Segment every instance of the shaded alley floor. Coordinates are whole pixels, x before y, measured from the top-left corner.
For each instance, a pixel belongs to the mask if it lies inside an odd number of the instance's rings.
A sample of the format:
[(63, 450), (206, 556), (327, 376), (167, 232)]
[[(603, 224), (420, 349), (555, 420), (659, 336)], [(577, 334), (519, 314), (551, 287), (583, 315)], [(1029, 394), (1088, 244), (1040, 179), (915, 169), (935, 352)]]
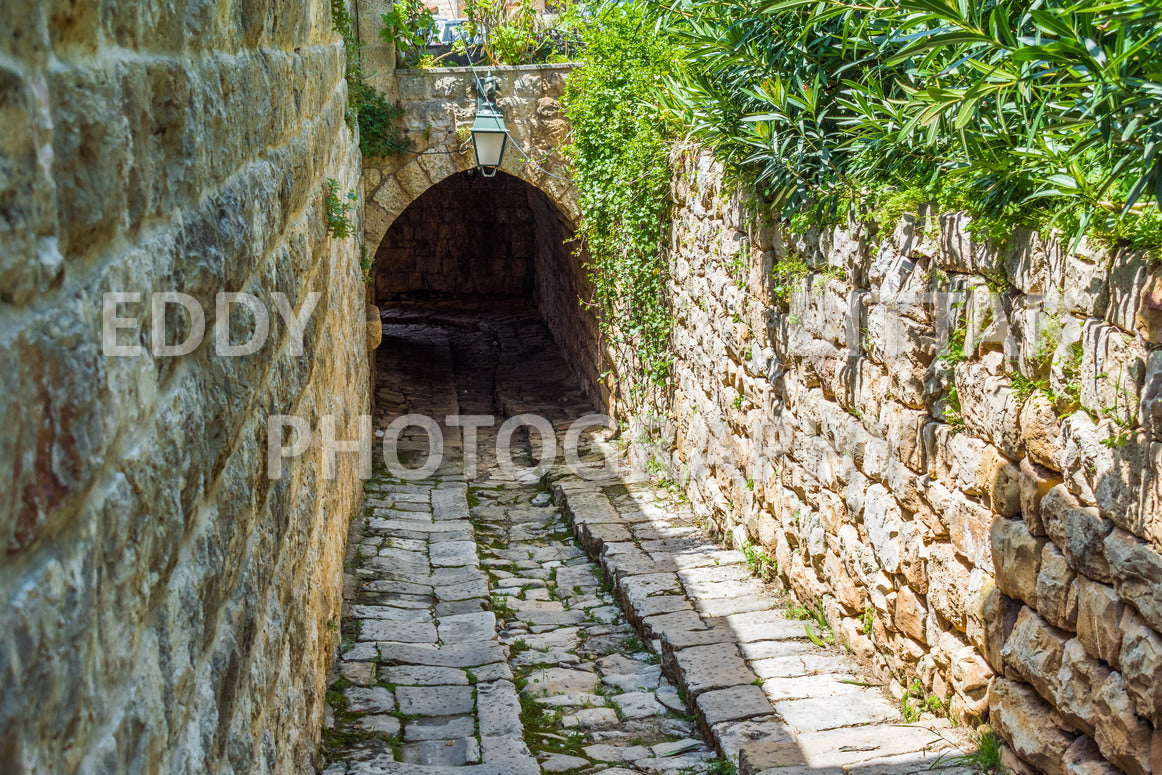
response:
[[(342, 651), (331, 691), (324, 749), (326, 775), (385, 773), (531, 774), (541, 772), (602, 773), (724, 773), (741, 758), (743, 772), (904, 774), (955, 763), (968, 734), (936, 718), (907, 724), (897, 703), (864, 679), (858, 665), (791, 615), (783, 592), (755, 578), (742, 553), (724, 549), (707, 535), (686, 506), (646, 480), (619, 469), (582, 479), (559, 461), (545, 472), (531, 469), (536, 443), (518, 432), (510, 446), (517, 469), (496, 460), (496, 432), (505, 418), (524, 413), (545, 417), (562, 440), (572, 420), (595, 411), (568, 374), (542, 321), (523, 307), (401, 306), (388, 310), (378, 360), (377, 429), (406, 414), (430, 415), (442, 426), (447, 415), (496, 415), (495, 425), (479, 428), (474, 476), (465, 476), (465, 449), (459, 429), (444, 429), (444, 463), (430, 477), (408, 480), (385, 469), (377, 452), (376, 474), (366, 485), (365, 513), (352, 524), (348, 555)], [(400, 438), (400, 460), (413, 468), (427, 461), (428, 434), (414, 425)], [(617, 457), (615, 444), (594, 439), (585, 449), (585, 460)]]

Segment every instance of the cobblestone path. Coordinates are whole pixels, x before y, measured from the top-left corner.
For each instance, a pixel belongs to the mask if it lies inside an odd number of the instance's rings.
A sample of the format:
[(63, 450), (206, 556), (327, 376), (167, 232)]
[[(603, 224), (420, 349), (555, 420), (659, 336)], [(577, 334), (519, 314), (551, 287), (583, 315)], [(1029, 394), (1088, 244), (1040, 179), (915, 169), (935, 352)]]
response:
[[(543, 472), (532, 469), (537, 436), (515, 435), (511, 448), (518, 468), (507, 476), (495, 456), (497, 427), (507, 417), (529, 412), (549, 419), (561, 440), (569, 423), (594, 409), (570, 381), (544, 326), (534, 314), (398, 308), (390, 311), (379, 356), (378, 428), (400, 415), (497, 415), (496, 426), (479, 428), (474, 476), (466, 478), (463, 438), (446, 429), (443, 466), (428, 478), (408, 482), (379, 468), (366, 487), (365, 514), (354, 521), (350, 538), (342, 648), (323, 741), (327, 775), (381, 773), (524, 775), (528, 773), (726, 773), (736, 763), (747, 773), (897, 775), (952, 764), (945, 772), (969, 772), (953, 760), (967, 734), (939, 719), (906, 723), (899, 705), (866, 681), (851, 657), (826, 644), (828, 633), (793, 616), (782, 593), (754, 577), (743, 553), (724, 549), (704, 532), (686, 506), (642, 478), (621, 471), (583, 480), (560, 463)], [(427, 459), (428, 435), (413, 426), (399, 443), (403, 462), (416, 467)], [(617, 457), (613, 445), (594, 441), (584, 458)]]

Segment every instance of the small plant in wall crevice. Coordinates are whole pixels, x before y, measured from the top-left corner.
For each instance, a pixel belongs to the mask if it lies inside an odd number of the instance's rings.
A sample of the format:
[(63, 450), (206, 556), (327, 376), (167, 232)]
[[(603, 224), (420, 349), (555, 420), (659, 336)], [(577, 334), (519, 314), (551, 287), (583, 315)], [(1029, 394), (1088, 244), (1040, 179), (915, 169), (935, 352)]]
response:
[(347, 239), (353, 235), (354, 229), (350, 215), (355, 206), (358, 196), (354, 190), (348, 191), (346, 195), (341, 196), (338, 181), (330, 177), (326, 182), (326, 190), (324, 199), (326, 226), (328, 235), (340, 239)]
[(348, 102), (345, 118), (352, 131), (358, 130), (360, 150), (366, 158), (388, 158), (400, 155), (410, 148), (410, 141), (399, 122), (405, 112), (400, 105), (389, 102), (384, 94), (370, 85), (363, 67), (362, 44), (355, 32), (355, 21), (349, 11), (346, 0), (331, 0), (331, 13), (332, 29), (343, 38), (345, 57), (345, 77), (348, 89)]

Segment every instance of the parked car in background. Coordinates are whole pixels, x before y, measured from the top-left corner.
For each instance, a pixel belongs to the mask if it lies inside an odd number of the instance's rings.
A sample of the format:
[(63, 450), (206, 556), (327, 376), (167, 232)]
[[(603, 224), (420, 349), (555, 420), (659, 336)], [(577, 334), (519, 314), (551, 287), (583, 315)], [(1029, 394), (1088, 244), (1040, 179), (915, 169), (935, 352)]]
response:
[(463, 18), (450, 19), (441, 17), (434, 17), (432, 32), (429, 42), (429, 46), (447, 46), (456, 41), (464, 38), (464, 29), (467, 19)]

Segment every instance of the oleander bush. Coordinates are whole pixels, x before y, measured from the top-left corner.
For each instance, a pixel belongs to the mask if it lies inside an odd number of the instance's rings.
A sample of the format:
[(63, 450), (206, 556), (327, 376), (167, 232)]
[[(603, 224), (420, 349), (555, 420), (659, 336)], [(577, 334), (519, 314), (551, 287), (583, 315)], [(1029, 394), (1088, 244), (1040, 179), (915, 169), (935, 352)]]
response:
[(1094, 0), (900, 0), (896, 2), (856, 2), (852, 0), (677, 0), (657, 6), (657, 28), (682, 39), (689, 65), (670, 80), (666, 104), (679, 120), (785, 217), (808, 212), (816, 220), (872, 211), (887, 199), (911, 198), (971, 212), (990, 236), (1003, 236), (1018, 224), (1094, 233), (1153, 248), (1162, 243), (1158, 206), (1162, 199), (1162, 7), (1155, 2)]

